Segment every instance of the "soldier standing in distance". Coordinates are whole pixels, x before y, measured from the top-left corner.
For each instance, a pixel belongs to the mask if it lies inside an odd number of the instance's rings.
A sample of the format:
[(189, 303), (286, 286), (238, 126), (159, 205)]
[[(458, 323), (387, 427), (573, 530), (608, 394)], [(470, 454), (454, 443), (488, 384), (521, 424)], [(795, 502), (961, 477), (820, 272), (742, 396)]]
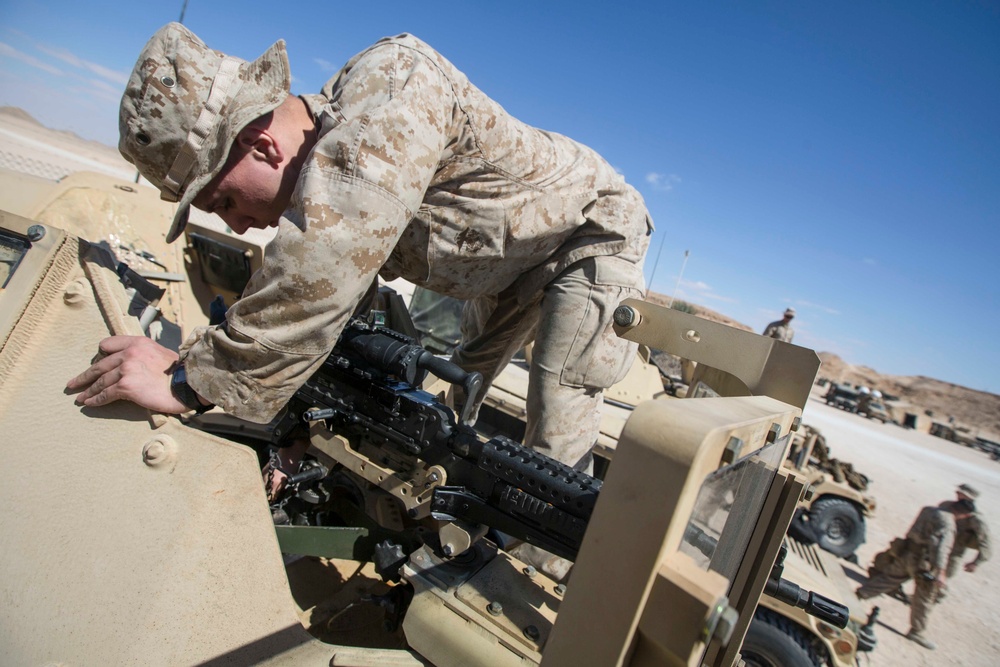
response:
[[(956, 535), (953, 547), (950, 552), (946, 571), (947, 578), (952, 578), (957, 572), (967, 549), (973, 549), (977, 551), (977, 555), (975, 559), (964, 564), (963, 570), (970, 573), (975, 572), (978, 566), (989, 559), (991, 555), (990, 539), (988, 527), (983, 516), (977, 510), (969, 516), (956, 522)], [(956, 490), (957, 499), (953, 502), (969, 501), (975, 502), (979, 494), (977, 490), (968, 484), (961, 484)]]
[(969, 498), (960, 496), (960, 500), (943, 502), (937, 506), (929, 506), (922, 509), (904, 539), (894, 539), (889, 549), (877, 555), (869, 572), (870, 578), (856, 592), (859, 599), (864, 600), (895, 591), (911, 577), (916, 585), (911, 601), (911, 627), (906, 637), (927, 649), (933, 649), (937, 646), (925, 636), (930, 611), (940, 591), (945, 589), (947, 563), (953, 548), (958, 524), (975, 514), (975, 503)]
[(790, 307), (784, 311), (783, 319), (768, 324), (762, 335), (776, 339), (784, 342), (791, 343), (794, 335), (794, 331), (790, 325), (792, 320), (795, 316), (796, 312), (794, 308)]

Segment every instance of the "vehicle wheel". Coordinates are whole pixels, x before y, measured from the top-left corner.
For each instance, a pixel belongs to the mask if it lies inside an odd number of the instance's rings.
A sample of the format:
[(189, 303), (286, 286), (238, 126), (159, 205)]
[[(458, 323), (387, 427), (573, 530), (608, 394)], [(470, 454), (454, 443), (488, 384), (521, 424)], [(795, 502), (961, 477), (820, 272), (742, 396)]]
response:
[(795, 624), (769, 610), (759, 608), (755, 614), (741, 648), (740, 653), (747, 667), (821, 667), (825, 664), (811, 645), (806, 634)]
[(860, 512), (850, 501), (835, 497), (819, 498), (813, 503), (809, 513), (809, 521), (815, 532), (820, 547), (835, 555), (845, 558), (854, 553), (858, 546), (865, 541), (865, 529), (864, 520)]

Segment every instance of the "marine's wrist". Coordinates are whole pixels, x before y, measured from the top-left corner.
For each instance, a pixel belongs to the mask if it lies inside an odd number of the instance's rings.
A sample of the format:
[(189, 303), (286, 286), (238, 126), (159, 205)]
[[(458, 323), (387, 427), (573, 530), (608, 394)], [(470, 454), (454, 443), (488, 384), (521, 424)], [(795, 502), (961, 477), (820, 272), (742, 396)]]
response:
[(214, 407), (214, 404), (206, 400), (199, 394), (188, 384), (186, 370), (183, 362), (179, 361), (174, 366), (171, 376), (170, 388), (173, 396), (189, 410), (194, 411), (199, 414), (203, 413)]

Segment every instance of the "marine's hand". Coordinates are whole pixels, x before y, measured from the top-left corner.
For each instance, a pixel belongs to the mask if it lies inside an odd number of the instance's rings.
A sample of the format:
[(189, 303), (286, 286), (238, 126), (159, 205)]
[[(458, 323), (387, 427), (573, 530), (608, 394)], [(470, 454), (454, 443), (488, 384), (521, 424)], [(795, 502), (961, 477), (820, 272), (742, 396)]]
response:
[(76, 398), (77, 404), (92, 407), (105, 405), (118, 400), (127, 400), (154, 411), (171, 414), (179, 414), (187, 411), (186, 406), (177, 399), (170, 390), (170, 370), (179, 357), (175, 352), (141, 336), (113, 336), (100, 341), (100, 352), (106, 355), (88, 369), (68, 382), (66, 388), (72, 391), (83, 390)]
[(977, 564), (974, 560), (973, 562), (965, 563), (964, 568), (965, 571), (971, 573), (975, 572), (977, 568)]

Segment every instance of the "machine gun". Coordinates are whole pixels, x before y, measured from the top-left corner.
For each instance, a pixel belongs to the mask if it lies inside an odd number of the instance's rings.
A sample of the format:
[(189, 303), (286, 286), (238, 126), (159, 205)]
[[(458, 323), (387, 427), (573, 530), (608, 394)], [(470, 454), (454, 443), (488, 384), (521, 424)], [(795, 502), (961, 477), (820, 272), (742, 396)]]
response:
[[(480, 373), (468, 373), (423, 349), (415, 340), (389, 328), (352, 318), (323, 366), (295, 393), (276, 431), (284, 434), (295, 422), (324, 423), (327, 431), (345, 437), (350, 446), (336, 446), (333, 459), (405, 499), (410, 518), (431, 515), (434, 519), (484, 525), (571, 560), (575, 559), (602, 482), (501, 435), (483, 441), (468, 423), (468, 411), (483, 383)], [(418, 388), (428, 372), (464, 388), (467, 399), (461, 420), (432, 394)], [(457, 550), (445, 543), (444, 553)]]
[[(474, 401), (482, 382), (478, 373), (470, 374), (423, 349), (414, 339), (383, 326), (353, 318), (319, 371), (303, 385), (290, 403), (285, 419), (324, 423), (328, 431), (344, 436), (354, 447), (339, 450), (337, 458), (363, 456), (366, 468), (374, 452), (392, 462), (396, 476), (412, 477), (420, 466), (438, 467), (445, 473), (420, 505), (429, 504), (433, 519), (482, 524), (574, 561), (601, 488), (601, 481), (527, 448), (505, 436), (496, 436), (484, 442), (468, 423), (467, 411), (458, 421), (453, 411), (428, 392), (417, 388), (428, 372), (463, 387), (468, 398), (465, 408)], [(781, 578), (784, 546), (764, 591), (842, 628), (847, 624), (848, 612), (844, 606)], [(689, 523), (684, 539), (709, 557), (716, 546), (716, 539)], [(418, 506), (410, 507), (410, 516), (420, 516)], [(444, 544), (445, 556), (453, 550)]]

